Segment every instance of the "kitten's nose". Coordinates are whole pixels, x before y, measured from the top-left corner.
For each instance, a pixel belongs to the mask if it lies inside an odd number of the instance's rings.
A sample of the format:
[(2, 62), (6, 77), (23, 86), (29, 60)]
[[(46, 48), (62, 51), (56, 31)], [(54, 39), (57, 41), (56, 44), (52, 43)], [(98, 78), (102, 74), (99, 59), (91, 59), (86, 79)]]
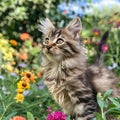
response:
[(48, 50), (53, 46), (47, 46), (49, 45), (46, 46)]
[(50, 43), (46, 46), (48, 50), (51, 48), (52, 48), (52, 46), (56, 45), (54, 43)]

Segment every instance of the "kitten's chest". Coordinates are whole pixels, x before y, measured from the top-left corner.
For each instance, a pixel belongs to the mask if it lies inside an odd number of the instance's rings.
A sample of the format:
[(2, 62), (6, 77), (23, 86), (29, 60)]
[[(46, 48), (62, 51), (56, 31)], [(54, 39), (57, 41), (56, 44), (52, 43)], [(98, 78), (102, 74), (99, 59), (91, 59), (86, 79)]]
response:
[(49, 90), (52, 94), (55, 100), (56, 99), (58, 98), (56, 97), (60, 98), (57, 96), (61, 96), (62, 99), (62, 95), (64, 98), (64, 93), (66, 96), (67, 92), (65, 88), (66, 84), (66, 81), (67, 77), (66, 77), (64, 72), (61, 68), (61, 66), (52, 66), (54, 67), (49, 67), (45, 69), (45, 73), (43, 79), (44, 77), (44, 81), (47, 86)]
[(44, 81), (52, 95), (56, 102), (61, 106), (66, 109), (68, 110), (64, 110), (68, 112), (68, 114), (71, 113), (72, 108), (71, 108), (67, 108), (71, 106), (72, 107), (72, 103), (70, 98), (69, 95), (68, 91), (66, 90), (67, 78), (69, 78), (65, 75), (64, 70), (58, 67), (53, 67), (52, 69), (48, 68), (50, 69), (46, 69), (44, 76)]

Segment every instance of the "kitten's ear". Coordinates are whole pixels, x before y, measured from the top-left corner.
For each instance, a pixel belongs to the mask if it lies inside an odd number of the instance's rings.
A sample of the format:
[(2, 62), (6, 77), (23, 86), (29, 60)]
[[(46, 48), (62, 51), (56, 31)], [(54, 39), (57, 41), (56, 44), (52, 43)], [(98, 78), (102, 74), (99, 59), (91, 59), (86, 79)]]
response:
[(80, 19), (81, 18), (77, 17), (75, 18), (67, 25), (65, 29), (68, 30), (68, 31), (73, 33), (75, 37), (77, 34), (77, 33), (81, 32), (82, 28), (82, 24)]
[(55, 29), (55, 28), (51, 21), (47, 18), (44, 20), (40, 21), (40, 24), (39, 29), (42, 33), (46, 35), (47, 34), (51, 31)]

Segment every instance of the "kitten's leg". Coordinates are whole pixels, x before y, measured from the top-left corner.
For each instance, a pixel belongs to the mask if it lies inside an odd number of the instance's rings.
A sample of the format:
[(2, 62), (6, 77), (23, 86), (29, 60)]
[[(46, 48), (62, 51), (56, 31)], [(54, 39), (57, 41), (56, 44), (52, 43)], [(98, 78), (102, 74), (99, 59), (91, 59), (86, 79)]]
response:
[(75, 118), (75, 115), (71, 115), (70, 118), (70, 120), (75, 120), (76, 116)]
[[(78, 91), (74, 90), (75, 91), (70, 91), (69, 94), (70, 97), (72, 102), (73, 102), (74, 107), (73, 111), (76, 116), (76, 120), (92, 120), (95, 116), (94, 117), (94, 112), (98, 111), (97, 110), (97, 103), (95, 97), (92, 92), (88, 90), (88, 92), (86, 89), (86, 94), (81, 93), (84, 91)], [(85, 88), (84, 90), (85, 93)]]
[(94, 112), (96, 112), (96, 103), (94, 102), (87, 102), (89, 103), (84, 103), (76, 104), (74, 110), (74, 111), (76, 114), (76, 120), (94, 120), (92, 119), (96, 116), (94, 116)]

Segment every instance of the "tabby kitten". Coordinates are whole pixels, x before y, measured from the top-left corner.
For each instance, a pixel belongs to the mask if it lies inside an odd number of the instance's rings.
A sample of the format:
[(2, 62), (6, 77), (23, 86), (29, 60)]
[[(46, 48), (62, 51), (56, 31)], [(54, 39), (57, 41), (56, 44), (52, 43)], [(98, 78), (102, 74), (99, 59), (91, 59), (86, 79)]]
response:
[(91, 120), (94, 118), (94, 114), (97, 110), (96, 94), (99, 90), (99, 92), (104, 92), (110, 88), (111, 88), (115, 89), (114, 90), (113, 94), (116, 98), (118, 94), (118, 90), (116, 86), (118, 80), (117, 79), (115, 80), (114, 76), (109, 73), (105, 68), (96, 66), (92, 66), (88, 67), (86, 63), (87, 59), (85, 54), (85, 50), (80, 40), (80, 36), (79, 31), (80, 33), (82, 29), (82, 25), (80, 19), (80, 18), (77, 17), (72, 20), (65, 28), (57, 29), (55, 28), (49, 19), (45, 19), (45, 21), (41, 21), (40, 30), (43, 34), (43, 50), (42, 61), (42, 65), (44, 68), (44, 75), (43, 77), (44, 81), (56, 102), (62, 107), (64, 112), (69, 115), (71, 115), (71, 120), (74, 118), (77, 120)]

